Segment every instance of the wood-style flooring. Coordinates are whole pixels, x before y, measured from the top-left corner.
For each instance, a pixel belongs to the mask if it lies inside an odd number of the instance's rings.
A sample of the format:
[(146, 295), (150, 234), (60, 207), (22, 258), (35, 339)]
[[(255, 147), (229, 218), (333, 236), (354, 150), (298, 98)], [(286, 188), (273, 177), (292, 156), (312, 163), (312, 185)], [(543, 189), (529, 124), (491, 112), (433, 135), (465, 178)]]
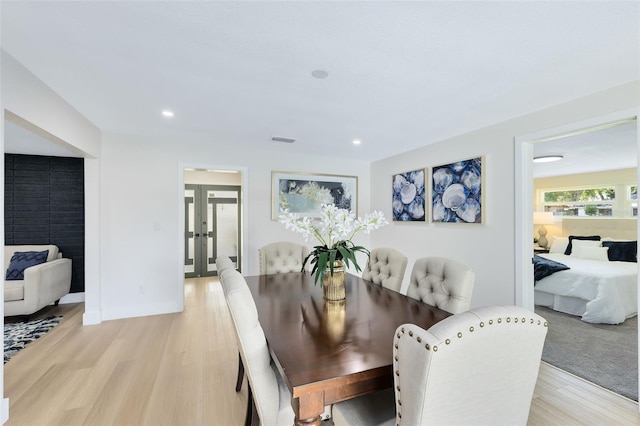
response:
[[(98, 325), (82, 326), (83, 303), (46, 308), (39, 316), (62, 314), (64, 319), (58, 326), (14, 356), (4, 367), (4, 393), (10, 400), (9, 425), (216, 425), (243, 425), (246, 400), (246, 381), (240, 393), (234, 391), (237, 368), (237, 351), (231, 323), (218, 279), (202, 278), (185, 280), (185, 309), (183, 313), (102, 322)], [(529, 425), (640, 425), (640, 417), (636, 403), (543, 363), (531, 408)]]

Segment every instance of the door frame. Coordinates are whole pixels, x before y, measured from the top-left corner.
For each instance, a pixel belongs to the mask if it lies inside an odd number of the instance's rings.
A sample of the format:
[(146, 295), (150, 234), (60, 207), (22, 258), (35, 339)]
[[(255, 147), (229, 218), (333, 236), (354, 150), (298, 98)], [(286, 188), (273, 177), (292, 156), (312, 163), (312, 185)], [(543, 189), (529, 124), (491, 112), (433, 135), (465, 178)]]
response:
[[(620, 111), (519, 136), (514, 137), (515, 148), (514, 169), (515, 210), (515, 304), (534, 311), (533, 269), (531, 265), (531, 237), (533, 233), (533, 144), (572, 134), (578, 134), (587, 129), (594, 129), (626, 120), (636, 120), (636, 140), (638, 163), (638, 182), (640, 182), (640, 124), (638, 120), (640, 110), (636, 108), (631, 108)], [(639, 225), (637, 237), (640, 241), (640, 227)], [(640, 308), (640, 291), (638, 297), (638, 305)], [(640, 349), (640, 338), (637, 343)], [(640, 285), (640, 273), (638, 282)], [(640, 367), (638, 374), (640, 378)]]
[(218, 170), (236, 171), (241, 173), (241, 187), (239, 204), (240, 208), (241, 238), (242, 242), (241, 253), (238, 266), (246, 270), (244, 263), (246, 262), (249, 233), (248, 222), (249, 201), (247, 196), (249, 188), (249, 183), (248, 168), (243, 166), (179, 162), (177, 170), (178, 176), (178, 183), (176, 191), (176, 202), (178, 209), (177, 231), (176, 236), (178, 252), (177, 255), (178, 261), (176, 292), (182, 311), (184, 308), (184, 253), (185, 248), (184, 237), (185, 210), (184, 201), (184, 175), (185, 169)]

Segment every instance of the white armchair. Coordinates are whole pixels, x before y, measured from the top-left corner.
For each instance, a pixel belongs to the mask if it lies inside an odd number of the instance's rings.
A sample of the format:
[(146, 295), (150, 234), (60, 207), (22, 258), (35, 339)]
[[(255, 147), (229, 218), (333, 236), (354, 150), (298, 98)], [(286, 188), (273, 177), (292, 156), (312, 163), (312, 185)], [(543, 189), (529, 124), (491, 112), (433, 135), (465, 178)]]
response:
[[(59, 299), (69, 293), (71, 282), (71, 259), (63, 258), (56, 245), (19, 245), (15, 246), (5, 246), (4, 256), (5, 272), (4, 303), (4, 316), (27, 315), (34, 313), (52, 303), (58, 303)], [(46, 262), (27, 267), (23, 271), (23, 279), (15, 279), (7, 280), (6, 270), (11, 267), (11, 260), (17, 252), (41, 252), (48, 250)]]

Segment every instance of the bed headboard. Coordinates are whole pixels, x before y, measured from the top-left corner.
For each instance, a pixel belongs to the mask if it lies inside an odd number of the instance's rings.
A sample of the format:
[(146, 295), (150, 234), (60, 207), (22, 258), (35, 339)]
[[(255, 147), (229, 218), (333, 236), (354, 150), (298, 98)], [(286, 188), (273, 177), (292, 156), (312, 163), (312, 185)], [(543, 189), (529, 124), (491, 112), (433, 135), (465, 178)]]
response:
[(569, 218), (565, 217), (562, 221), (562, 236), (567, 237), (571, 235), (599, 235), (602, 237), (608, 237), (616, 239), (636, 241), (637, 237), (637, 218)]

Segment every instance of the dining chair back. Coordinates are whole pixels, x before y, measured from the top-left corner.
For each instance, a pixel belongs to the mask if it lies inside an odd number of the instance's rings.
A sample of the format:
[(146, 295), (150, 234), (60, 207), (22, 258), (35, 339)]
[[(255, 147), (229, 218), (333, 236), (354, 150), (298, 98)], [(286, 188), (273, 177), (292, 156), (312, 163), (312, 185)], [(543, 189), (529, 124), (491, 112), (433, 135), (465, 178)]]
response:
[(225, 289), (225, 296), (237, 335), (240, 354), (243, 361), (250, 387), (250, 394), (253, 398), (260, 423), (264, 425), (291, 425), (294, 421), (294, 414), (291, 405), (291, 396), (272, 362), (264, 333), (259, 322), (256, 306), (250, 291), (242, 275), (235, 270), (224, 274), (223, 285)]
[(333, 421), (336, 426), (349, 424), (450, 425), (526, 425), (540, 364), (543, 346), (547, 331), (547, 322), (540, 316), (524, 308), (515, 306), (488, 306), (454, 315), (425, 330), (414, 324), (402, 324), (396, 331), (393, 344), (394, 390), (346, 401), (333, 406)]
[(368, 262), (363, 271), (362, 278), (380, 285), (384, 287), (400, 293), (408, 260), (406, 256), (394, 249), (390, 248), (377, 248), (371, 250)]
[(309, 255), (308, 247), (302, 245), (290, 242), (276, 242), (263, 246), (258, 250), (259, 256), (259, 269), (261, 275), (267, 275), (279, 273), (300, 272), (305, 258)]
[(233, 261), (227, 256), (225, 255), (221, 255), (216, 258), (216, 270), (219, 277), (224, 270), (229, 269), (235, 269), (235, 265)]
[(406, 295), (454, 314), (466, 311), (470, 308), (475, 279), (475, 273), (467, 266), (454, 260), (442, 257), (423, 257), (415, 261)]

